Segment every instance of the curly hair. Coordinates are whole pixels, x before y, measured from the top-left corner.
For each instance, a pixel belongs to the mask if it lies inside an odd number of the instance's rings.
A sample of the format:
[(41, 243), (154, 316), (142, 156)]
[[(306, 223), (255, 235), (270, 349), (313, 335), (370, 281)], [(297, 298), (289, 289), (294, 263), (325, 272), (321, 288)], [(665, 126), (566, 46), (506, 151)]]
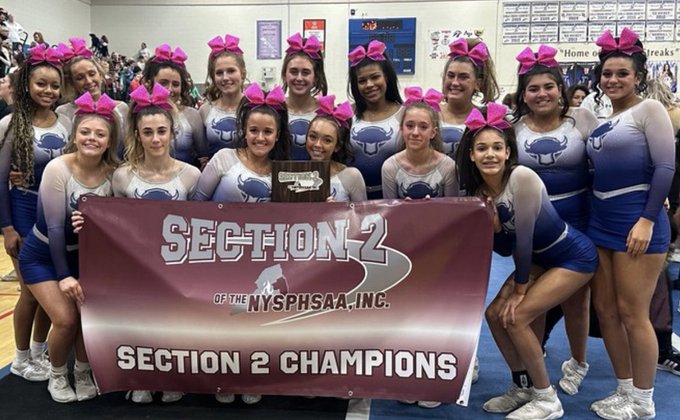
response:
[(23, 65), (19, 68), (13, 85), (14, 93), (14, 112), (11, 118), (8, 129), (1, 143), (0, 149), (11, 135), (12, 141), (12, 166), (18, 171), (22, 173), (22, 179), (21, 184), (26, 187), (33, 185), (35, 181), (34, 171), (35, 165), (33, 146), (34, 131), (32, 121), (37, 108), (35, 101), (31, 98), (29, 85), (31, 76), (36, 69), (43, 67), (53, 69), (58, 72), (61, 87), (63, 76), (60, 68), (44, 63), (33, 65), (29, 61), (25, 61)]
[[(598, 57), (600, 61), (596, 66), (594, 70), (595, 76), (595, 86), (597, 93), (595, 97), (596, 103), (600, 104), (600, 100), (604, 94), (604, 93), (600, 87), (600, 83), (603, 66), (608, 59), (617, 57), (629, 59), (632, 63), (636, 74), (640, 79), (640, 81), (636, 88), (636, 94), (644, 94), (647, 87), (647, 79), (648, 71), (646, 66), (647, 58), (642, 42), (638, 39), (635, 43), (636, 46), (640, 47), (641, 51), (628, 55), (619, 51), (607, 52), (600, 52)], [(615, 39), (618, 44), (619, 39), (617, 36)]]

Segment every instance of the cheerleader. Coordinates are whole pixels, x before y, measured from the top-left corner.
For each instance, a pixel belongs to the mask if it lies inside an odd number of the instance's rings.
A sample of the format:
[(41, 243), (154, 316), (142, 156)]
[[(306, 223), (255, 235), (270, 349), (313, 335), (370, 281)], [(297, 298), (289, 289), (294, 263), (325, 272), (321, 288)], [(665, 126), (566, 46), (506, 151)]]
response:
[(439, 104), (444, 95), (431, 88), (424, 96), (420, 87), (410, 87), (405, 89), (406, 96), (400, 129), (404, 142), (404, 149), (387, 159), (382, 167), (382, 189), (384, 198), (397, 198), (416, 199), (458, 196), (458, 185), (455, 173), (455, 164), (452, 158), (443, 153), (438, 114), (440, 110)]
[(599, 95), (605, 94), (611, 101), (613, 113), (590, 134), (587, 145), (587, 152), (594, 168), (592, 212), (587, 232), (597, 247), (601, 262), (592, 284), (593, 298), (604, 340), (618, 383), (616, 391), (608, 397), (592, 404), (591, 408), (601, 417), (608, 419), (654, 418), (655, 414), (653, 395), (658, 349), (658, 345), (649, 316), (651, 299), (669, 247), (670, 235), (669, 221), (663, 207), (674, 173), (674, 135), (669, 117), (663, 106), (655, 100), (644, 100), (637, 95), (645, 91), (647, 78), (646, 55), (637, 35), (626, 27), (619, 38), (614, 38), (608, 30), (595, 42), (601, 48), (595, 72)]
[(239, 38), (227, 34), (224, 39), (218, 35), (207, 44), (212, 48), (208, 60), (208, 72), (205, 91), (207, 101), (199, 110), (205, 129), (208, 146), (208, 153), (206, 157), (201, 157), (201, 164), (205, 165), (210, 158), (218, 151), (223, 148), (234, 148), (236, 141), (236, 110), (243, 97), (243, 88), (247, 75), (243, 52), (239, 46)]
[[(563, 416), (563, 409), (547, 374), (540, 343), (530, 325), (549, 309), (565, 300), (588, 282), (597, 267), (597, 254), (594, 246), (587, 237), (564, 222), (551, 204), (544, 185), (536, 173), (526, 167), (516, 165), (515, 137), (513, 128), (505, 119), (506, 107), (489, 102), (485, 115), (475, 108), (466, 121), (467, 129), (461, 141), (461, 149), (469, 153), (459, 153), (457, 162), (461, 179), (469, 195), (480, 197), (494, 207), (494, 251), (506, 256), (513, 256), (516, 268), (487, 309), (486, 318), (495, 340), (512, 372), (513, 384), (507, 392), (486, 402), (483, 407), (486, 412), (509, 413), (506, 419), (555, 419)], [(530, 377), (534, 388), (524, 388)]]
[(179, 110), (171, 148), (171, 157), (190, 164), (198, 163), (198, 157), (205, 157), (208, 153), (204, 125), (198, 110), (192, 107), (192, 99), (190, 93), (191, 82), (185, 64), (187, 57), (182, 48), (177, 48), (173, 51), (167, 43), (156, 48), (154, 55), (145, 66), (143, 72), (143, 80), (150, 90), (156, 82), (171, 92), (171, 100)]
[[(90, 93), (96, 102), (101, 97), (104, 87), (105, 73), (102, 67), (91, 51), (87, 48), (85, 40), (78, 38), (69, 38), (70, 46), (60, 43), (57, 49), (62, 53), (64, 61), (64, 99), (68, 102), (56, 108), (56, 112), (73, 121), (78, 106), (72, 101), (86, 92)], [(122, 157), (124, 144), (128, 107), (126, 103), (116, 100), (116, 106), (113, 112), (114, 120), (117, 126), (116, 131), (119, 136), (117, 140), (119, 157)]]
[[(129, 117), (130, 125), (128, 132), (125, 152), (126, 164), (114, 171), (112, 184), (114, 196), (139, 199), (162, 200), (187, 200), (193, 193), (200, 171), (195, 167), (172, 157), (170, 152), (175, 125), (172, 105), (168, 102), (171, 92), (155, 83), (151, 95), (143, 85), (131, 93), (133, 103)], [(133, 390), (126, 396), (136, 403), (151, 403), (153, 394), (147, 390)], [(175, 402), (182, 398), (183, 393), (169, 390), (162, 393), (162, 402)]]
[[(37, 221), (21, 248), (19, 259), (20, 269), (25, 283), (52, 320), (48, 343), (51, 366), (48, 389), (54, 401), (62, 403), (92, 399), (97, 395), (83, 341), (79, 307), (85, 300), (82, 288), (78, 281), (78, 242), (70, 223), (71, 213), (77, 209), (79, 197), (86, 195), (112, 196), (111, 176), (118, 163), (116, 142), (117, 138), (113, 114), (116, 104), (104, 93), (96, 103), (90, 93), (86, 92), (74, 102), (77, 108), (73, 132), (65, 154), (52, 160), (46, 165), (39, 191)], [(76, 358), (74, 369), (75, 391), (69, 383), (67, 363), (69, 354), (75, 343)]]
[(349, 134), (353, 113), (349, 102), (344, 102), (336, 107), (334, 103), (335, 97), (331, 96), (319, 96), (318, 101), (319, 107), (316, 112), (317, 116), (310, 122), (306, 137), (306, 150), (311, 159), (317, 161), (330, 161), (330, 188), (331, 194), (326, 201), (332, 202), (363, 201), (367, 200), (366, 189), (362, 175), (356, 168), (348, 167), (344, 163), (352, 160), (352, 152), (349, 140)]
[(304, 40), (298, 32), (287, 39), (288, 47), (282, 66), (281, 77), (283, 81), (282, 87), (287, 96), (286, 103), (289, 115), (289, 131), (291, 135), (292, 147), (292, 159), (299, 160), (306, 160), (310, 158), (306, 149), (306, 134), (310, 122), (316, 115), (317, 103), (315, 96), (319, 94), (326, 96), (328, 90), (321, 47), (317, 38), (313, 35), (308, 39)]
[[(588, 136), (597, 124), (597, 119), (588, 109), (570, 108), (558, 63), (554, 57), (558, 50), (546, 45), (541, 45), (536, 54), (528, 47), (517, 56), (519, 62), (517, 90), (515, 94), (517, 106), (513, 114), (517, 141), (518, 162), (536, 172), (546, 187), (551, 203), (560, 217), (572, 227), (582, 232), (586, 232), (590, 210), (589, 171), (585, 148)], [(547, 333), (551, 330), (564, 313), (566, 330), (572, 357), (561, 366), (563, 376), (558, 383), (563, 391), (570, 395), (576, 394), (589, 368), (586, 358), (586, 344), (589, 327), (590, 289), (587, 285), (562, 303), (561, 308), (551, 309), (548, 313)]]
[(445, 96), (446, 105), (440, 111), (441, 127), (441, 136), (443, 141), (444, 153), (455, 159), (456, 150), (465, 128), (464, 122), (470, 112), (474, 108), (473, 99), (481, 94), (480, 102), (485, 104), (498, 98), (499, 90), (496, 79), (494, 65), (485, 43), (478, 39), (470, 39), (460, 38), (449, 45), (449, 58), (443, 70), (442, 91)]
[[(23, 283), (16, 262), (23, 238), (27, 236), (36, 222), (36, 214), (38, 206), (38, 190), (47, 162), (61, 154), (71, 131), (71, 121), (52, 110), (60, 97), (62, 82), (62, 55), (56, 49), (49, 49), (41, 45), (30, 49), (28, 58), (17, 71), (14, 88), (15, 95), (14, 112), (0, 121), (0, 218), (6, 252), (11, 257), (19, 279)], [(16, 347), (16, 356), (9, 371), (30, 381), (43, 381), (49, 378), (49, 362), (44, 355), (44, 343), (50, 327), (50, 322), (28, 287), (22, 287), (14, 312), (14, 327)], [(28, 350), (34, 316), (35, 320), (34, 342)], [(12, 172), (12, 189), (8, 187)]]
[(401, 106), (402, 100), (399, 92), (397, 76), (391, 63), (385, 54), (385, 46), (382, 42), (374, 40), (365, 46), (359, 46), (350, 52), (348, 56), (350, 62), (349, 77), (349, 91), (355, 103), (355, 115), (350, 136), (355, 159), (351, 165), (360, 170), (367, 186), (368, 199), (382, 198), (381, 168), (384, 161), (398, 151), (402, 143), (399, 127), (403, 110)]

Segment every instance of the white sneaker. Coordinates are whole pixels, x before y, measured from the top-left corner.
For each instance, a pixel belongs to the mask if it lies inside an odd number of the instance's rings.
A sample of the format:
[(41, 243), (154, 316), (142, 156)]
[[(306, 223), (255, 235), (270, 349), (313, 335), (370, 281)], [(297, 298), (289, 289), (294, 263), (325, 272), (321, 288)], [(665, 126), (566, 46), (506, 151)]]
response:
[(48, 356), (46, 352), (42, 352), (38, 357), (34, 358), (31, 359), (33, 363), (38, 365), (49, 372), (51, 368), (51, 363)]
[(441, 402), (435, 401), (418, 401), (417, 404), (419, 407), (424, 408), (430, 409), (439, 407), (441, 404)]
[(537, 420), (551, 420), (561, 418), (564, 414), (563, 408), (555, 390), (551, 388), (551, 393), (546, 395), (542, 395), (534, 393), (534, 399), (528, 402), (521, 407), (508, 414), (505, 418), (507, 420), (524, 420), (528, 419)]
[(231, 393), (226, 393), (219, 392), (215, 393), (215, 399), (219, 402), (225, 404), (233, 403), (235, 400), (235, 394)]
[(38, 382), (48, 380), (50, 377), (50, 369), (43, 368), (41, 364), (34, 363), (29, 359), (25, 359), (19, 361), (15, 359), (12, 363), (10, 368), (10, 372), (15, 375), (19, 376), (29, 381), (34, 381)]
[(653, 402), (649, 405), (636, 402), (631, 395), (624, 395), (617, 403), (604, 406), (600, 410), (596, 410), (596, 414), (602, 418), (609, 420), (622, 420), (645, 419), (651, 419), (655, 418), (655, 406)]
[(519, 388), (514, 382), (511, 387), (502, 395), (490, 399), (484, 403), (483, 408), (486, 411), (492, 413), (510, 413), (533, 399), (533, 391), (529, 388)]
[(574, 395), (579, 392), (579, 388), (589, 369), (589, 364), (585, 362), (579, 363), (575, 359), (571, 358), (562, 364), (561, 369), (563, 376), (559, 381), (560, 388), (568, 395)]
[(184, 392), (164, 391), (162, 394), (161, 402), (166, 403), (170, 403), (175, 402), (181, 400), (184, 395)]
[(242, 393), (241, 398), (244, 403), (248, 405), (252, 405), (257, 403), (262, 399), (262, 395), (258, 394), (243, 394)]
[(617, 387), (615, 391), (605, 398), (594, 402), (591, 404), (590, 409), (592, 411), (597, 412), (601, 410), (605, 407), (609, 405), (614, 405), (619, 403), (623, 399), (627, 397), (631, 393), (624, 391), (621, 387)]
[(87, 370), (82, 372), (74, 371), (75, 385), (75, 391), (78, 401), (82, 401), (89, 400), (97, 396), (97, 390), (93, 381), (91, 374), (91, 370)]
[(476, 383), (479, 379), (479, 373), (480, 369), (479, 360), (477, 356), (476, 356), (474, 360), (473, 374), (472, 379), (472, 384)]
[(136, 403), (145, 404), (153, 402), (153, 397), (150, 391), (146, 390), (132, 390), (127, 393), (125, 398), (130, 400)]
[(70, 384), (67, 375), (57, 375), (59, 376), (50, 375), (48, 385), (48, 390), (53, 400), (60, 403), (67, 403), (77, 401), (77, 396)]

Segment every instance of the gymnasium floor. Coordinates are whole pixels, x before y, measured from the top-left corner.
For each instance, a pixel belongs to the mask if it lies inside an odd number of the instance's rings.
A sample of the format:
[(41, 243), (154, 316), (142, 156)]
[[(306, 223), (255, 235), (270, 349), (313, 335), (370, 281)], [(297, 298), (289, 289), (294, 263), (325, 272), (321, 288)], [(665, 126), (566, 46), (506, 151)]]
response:
[[(341, 400), (328, 398), (276, 397), (266, 396), (261, 403), (249, 407), (239, 402), (228, 405), (220, 405), (209, 395), (188, 395), (179, 402), (171, 404), (154, 403), (147, 405), (136, 405), (126, 401), (122, 393), (107, 394), (83, 403), (67, 404), (54, 403), (50, 398), (45, 383), (30, 383), (10, 374), (8, 365), (13, 357), (14, 347), (12, 328), (12, 311), (18, 295), (16, 282), (0, 282), (0, 388), (0, 419), (44, 419), (46, 414), (51, 419), (85, 418), (89, 419), (152, 418), (187, 418), (204, 419), (229, 417), (243, 419), (371, 419), (417, 419), (421, 418), (454, 419), (503, 418), (499, 415), (486, 414), (481, 408), (484, 401), (503, 392), (509, 384), (509, 374), (485, 324), (482, 328), (479, 350), (481, 369), (479, 382), (472, 387), (468, 408), (447, 404), (435, 409), (426, 409), (385, 400)], [(588, 357), (591, 367), (578, 395), (570, 396), (558, 391), (565, 411), (565, 419), (598, 418), (588, 408), (591, 402), (607, 395), (615, 387), (615, 380), (601, 340), (589, 339)], [(680, 378), (666, 372), (658, 372), (654, 396), (658, 419), (680, 419), (675, 401)], [(559, 379), (559, 366), (568, 356), (563, 325), (560, 321), (548, 342), (546, 362), (553, 384)], [(514, 268), (511, 259), (494, 256), (492, 267), (488, 300), (492, 298), (502, 282)], [(0, 258), (0, 275), (11, 270), (11, 264), (3, 254)], [(679, 314), (675, 312), (674, 331), (680, 331)], [(673, 291), (674, 311), (677, 306), (680, 292)], [(674, 263), (670, 270), (677, 276), (679, 265)]]

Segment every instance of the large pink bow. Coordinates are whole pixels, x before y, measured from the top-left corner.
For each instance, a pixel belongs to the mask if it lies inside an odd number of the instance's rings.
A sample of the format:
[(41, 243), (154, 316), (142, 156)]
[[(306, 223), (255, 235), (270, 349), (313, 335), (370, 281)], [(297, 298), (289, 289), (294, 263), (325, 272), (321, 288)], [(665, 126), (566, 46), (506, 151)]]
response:
[(618, 44), (612, 35), (610, 30), (605, 31), (596, 41), (596, 45), (601, 47), (601, 53), (610, 53), (616, 51), (618, 51), (629, 56), (642, 50), (641, 46), (635, 45), (639, 38), (637, 34), (628, 28), (624, 28), (621, 33)]
[(510, 123), (505, 120), (507, 110), (506, 106), (492, 102), (487, 104), (486, 120), (483, 115), (477, 108), (473, 108), (464, 123), (471, 131), (475, 132), (481, 130), (482, 128), (489, 127), (502, 132), (504, 130), (513, 127)]
[(90, 92), (86, 92), (74, 101), (74, 102), (77, 107), (76, 115), (91, 114), (96, 114), (109, 120), (113, 120), (113, 111), (117, 104), (108, 96), (104, 94), (100, 97), (99, 101), (95, 102)]
[(60, 42), (57, 49), (62, 53), (63, 57), (63, 62), (67, 62), (76, 57), (91, 58), (93, 55), (92, 51), (87, 48), (86, 41), (80, 38), (69, 38), (71, 45), (70, 47)]
[(242, 55), (243, 53), (239, 46), (239, 38), (231, 35), (227, 34), (223, 40), (221, 36), (217, 36), (209, 41), (208, 44), (211, 48), (211, 56), (215, 56), (225, 51), (230, 52), (236, 54)]
[(517, 73), (521, 75), (526, 73), (531, 70), (534, 66), (539, 65), (551, 68), (559, 65), (555, 58), (554, 58), (557, 53), (557, 49), (546, 45), (540, 45), (537, 54), (534, 54), (530, 47), (528, 47), (521, 51), (516, 57), (517, 61), (521, 64), (520, 70)]
[(372, 40), (368, 45), (367, 51), (363, 46), (358, 46), (348, 54), (348, 58), (350, 61), (350, 66), (353, 67), (359, 64), (363, 59), (367, 57), (374, 61), (385, 61), (386, 59), (384, 55), (384, 52), (386, 48), (385, 44), (376, 40)]
[(407, 87), (404, 92), (405, 92), (406, 99), (404, 102), (403, 106), (407, 106), (412, 103), (423, 102), (429, 106), (437, 112), (440, 112), (440, 103), (445, 95), (436, 90), (431, 88), (423, 95), (421, 87)]
[(169, 61), (178, 65), (181, 67), (185, 67), (184, 63), (188, 57), (182, 49), (178, 47), (173, 52), (170, 45), (166, 44), (163, 44), (156, 48), (153, 60), (151, 61), (158, 62), (167, 62)]
[(335, 95), (329, 95), (327, 96), (320, 96), (317, 100), (319, 108), (315, 111), (317, 115), (327, 115), (333, 118), (341, 127), (349, 128), (348, 120), (352, 119), (353, 113), (349, 100), (335, 107), (334, 103), (335, 99)]
[(44, 44), (41, 44), (29, 49), (29, 61), (33, 66), (38, 65), (44, 63), (50, 64), (50, 65), (61, 68), (63, 64), (62, 60), (64, 55), (59, 51), (55, 49), (51, 48), (47, 48)]
[(155, 82), (151, 95), (143, 84), (141, 85), (130, 94), (130, 98), (134, 100), (136, 104), (132, 113), (136, 113), (145, 108), (151, 106), (156, 106), (168, 110), (172, 110), (172, 105), (167, 101), (170, 96), (170, 91), (159, 84)]
[(282, 109), (282, 105), (285, 101), (285, 94), (281, 87), (277, 85), (266, 95), (265, 94), (257, 83), (252, 83), (249, 87), (244, 90), (244, 96), (248, 99), (249, 103), (247, 106), (252, 107), (266, 105), (276, 109)]
[(460, 38), (448, 45), (450, 49), (449, 57), (455, 58), (461, 56), (467, 57), (477, 66), (482, 66), (489, 56), (487, 46), (482, 42), (480, 42), (471, 49), (468, 49), (468, 41), (464, 38)]
[(298, 52), (303, 52), (313, 59), (320, 59), (321, 57), (319, 53), (321, 49), (321, 46), (316, 36), (312, 35), (304, 43), (300, 34), (296, 33), (288, 38), (287, 40), (289, 47), (286, 51), (287, 54)]

